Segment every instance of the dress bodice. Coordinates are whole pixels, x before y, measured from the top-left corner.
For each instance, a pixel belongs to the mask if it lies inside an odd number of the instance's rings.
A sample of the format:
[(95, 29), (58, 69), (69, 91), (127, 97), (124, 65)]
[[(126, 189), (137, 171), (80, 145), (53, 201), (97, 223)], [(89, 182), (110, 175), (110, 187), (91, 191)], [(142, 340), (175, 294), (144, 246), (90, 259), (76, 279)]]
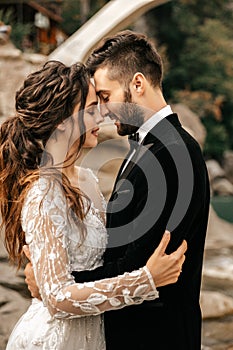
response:
[(86, 227), (86, 235), (84, 240), (80, 246), (79, 242), (80, 243), (77, 239), (77, 228), (75, 231), (75, 223), (73, 222), (70, 223), (71, 227), (71, 231), (68, 237), (66, 237), (66, 245), (68, 250), (69, 260), (69, 264), (70, 272), (72, 271), (91, 270), (101, 266), (103, 262), (102, 258), (106, 247), (107, 241), (107, 234), (105, 226), (103, 220), (99, 214), (99, 210), (95, 208), (91, 201), (90, 208), (84, 220), (84, 223)]
[[(43, 210), (50, 216), (53, 218), (57, 225), (56, 230), (57, 234), (61, 233), (63, 236), (63, 242), (64, 246), (67, 250), (69, 258), (69, 264), (68, 268), (70, 272), (73, 271), (90, 270), (100, 266), (103, 262), (102, 259), (104, 251), (106, 247), (107, 239), (107, 234), (104, 221), (100, 214), (100, 209), (95, 208), (94, 204), (92, 201), (88, 203), (85, 197), (83, 200), (85, 206), (90, 205), (90, 208), (87, 213), (84, 222), (86, 229), (85, 240), (81, 242), (80, 232), (77, 228), (77, 222), (74, 215), (67, 205), (65, 198), (58, 185), (50, 183), (52, 182), (45, 178), (41, 178), (36, 182), (34, 183), (29, 192), (24, 203), (22, 213), (22, 220), (23, 228), (25, 231), (27, 244), (32, 244), (34, 232), (29, 232), (28, 228), (30, 225), (26, 219), (30, 216), (31, 207), (31, 203), (43, 203)], [(41, 250), (36, 250), (32, 257), (38, 262)], [(102, 211), (105, 211), (106, 207), (106, 203), (102, 196)], [(35, 215), (31, 219), (31, 225), (34, 225)], [(40, 247), (40, 249), (44, 248), (42, 241)], [(93, 174), (93, 178), (96, 182), (97, 180)], [(64, 213), (68, 210), (67, 214)], [(46, 192), (46, 198), (44, 196)]]
[[(80, 220), (71, 208), (63, 190), (61, 182), (56, 178), (40, 177), (31, 187), (27, 194), (22, 211), (22, 225), (26, 238), (26, 242), (29, 246), (36, 281), (44, 304), (55, 318), (66, 318), (81, 317), (85, 315), (96, 315), (108, 310), (120, 308), (130, 304), (139, 304), (145, 300), (149, 300), (159, 297), (152, 278), (148, 270), (144, 268), (109, 279), (104, 279), (96, 282), (76, 283), (71, 273), (74, 270), (94, 269), (102, 264), (102, 257), (107, 243), (107, 234), (102, 217), (92, 202), (84, 220), (85, 228), (85, 235), (83, 240)], [(84, 209), (88, 204), (88, 200), (84, 197)]]
[[(158, 294), (149, 271), (145, 267), (136, 271), (112, 278), (86, 283), (76, 283), (71, 273), (74, 270), (88, 270), (96, 268), (102, 264), (102, 256), (106, 246), (107, 236), (102, 213), (106, 206), (104, 199), (98, 200), (92, 200), (84, 221), (86, 229), (85, 239), (81, 241), (80, 221), (70, 207), (60, 182), (47, 177), (40, 177), (38, 181), (34, 182), (27, 194), (23, 205), (21, 217), (22, 227), (25, 233), (26, 241), (29, 246), (35, 278), (42, 298), (42, 302), (34, 298), (30, 307), (17, 323), (10, 337), (6, 350), (24, 349), (37, 350), (74, 350), (78, 349), (87, 350), (105, 350), (105, 343), (102, 313), (108, 310), (116, 309), (156, 298)], [(84, 197), (84, 207), (89, 204)], [(97, 180), (92, 175), (92, 179)]]

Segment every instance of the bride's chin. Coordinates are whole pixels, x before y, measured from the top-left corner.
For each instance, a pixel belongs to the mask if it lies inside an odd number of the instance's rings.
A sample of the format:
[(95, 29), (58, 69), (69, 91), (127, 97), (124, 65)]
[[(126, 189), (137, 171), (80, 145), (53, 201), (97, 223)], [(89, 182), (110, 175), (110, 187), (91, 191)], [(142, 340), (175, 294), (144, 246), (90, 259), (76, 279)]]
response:
[(97, 146), (98, 142), (96, 139), (95, 141), (91, 141), (87, 142), (84, 143), (83, 148), (87, 149), (87, 148), (91, 149), (89, 148), (95, 148)]

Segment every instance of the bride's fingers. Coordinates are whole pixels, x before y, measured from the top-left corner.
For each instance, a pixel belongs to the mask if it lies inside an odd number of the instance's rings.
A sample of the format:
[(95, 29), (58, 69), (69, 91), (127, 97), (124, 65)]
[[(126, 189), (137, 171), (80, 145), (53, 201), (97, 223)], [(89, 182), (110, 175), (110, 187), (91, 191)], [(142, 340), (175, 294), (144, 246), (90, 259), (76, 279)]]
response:
[(164, 252), (163, 256), (164, 258), (167, 257), (167, 261), (169, 261), (168, 265), (167, 263), (167, 268), (171, 270), (169, 271), (172, 273), (176, 273), (178, 270), (179, 274), (181, 270), (183, 265), (186, 258), (185, 253), (187, 250), (187, 242), (184, 240), (177, 250), (172, 253), (168, 255), (167, 256)]
[(185, 260), (185, 255), (183, 255), (178, 261), (176, 258), (169, 256), (167, 257), (172, 259), (170, 261), (171, 263), (170, 268), (168, 268), (167, 272), (163, 279), (161, 283), (161, 286), (169, 284), (173, 284), (177, 282), (182, 272), (182, 267)]
[(183, 240), (182, 244), (179, 246), (177, 250), (172, 253), (171, 252), (171, 256), (173, 256), (177, 259), (180, 260), (178, 259), (182, 258), (187, 250), (188, 247), (187, 244), (186, 240)]
[(165, 251), (169, 243), (171, 236), (170, 232), (166, 230), (158, 246), (155, 251), (155, 252), (159, 257), (159, 255), (162, 256), (165, 254)]

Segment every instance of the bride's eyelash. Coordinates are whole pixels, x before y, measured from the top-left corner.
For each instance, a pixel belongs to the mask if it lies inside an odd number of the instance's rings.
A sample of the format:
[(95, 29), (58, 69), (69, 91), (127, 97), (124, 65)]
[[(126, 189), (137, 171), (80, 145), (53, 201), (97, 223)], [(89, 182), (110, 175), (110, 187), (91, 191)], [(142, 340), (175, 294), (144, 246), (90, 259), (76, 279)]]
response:
[(92, 106), (87, 109), (87, 113), (92, 116), (96, 113), (96, 110), (97, 106)]

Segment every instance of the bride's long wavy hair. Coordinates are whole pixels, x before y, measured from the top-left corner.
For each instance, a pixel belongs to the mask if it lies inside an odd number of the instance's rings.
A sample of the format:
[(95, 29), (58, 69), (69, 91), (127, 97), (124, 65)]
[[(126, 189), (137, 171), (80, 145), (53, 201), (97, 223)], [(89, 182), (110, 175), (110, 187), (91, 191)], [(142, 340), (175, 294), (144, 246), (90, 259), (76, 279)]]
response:
[[(20, 267), (23, 261), (23, 246), (25, 242), (25, 235), (21, 226), (21, 211), (25, 196), (32, 183), (38, 179), (41, 174), (60, 180), (61, 172), (48, 161), (50, 157), (45, 148), (47, 141), (60, 123), (71, 116), (76, 105), (80, 103), (79, 112), (79, 120), (80, 136), (77, 153), (81, 150), (85, 140), (85, 128), (83, 118), (83, 112), (89, 88), (89, 75), (84, 65), (80, 64), (75, 64), (70, 67), (56, 61), (48, 61), (41, 69), (29, 75), (24, 82), (23, 86), (16, 92), (15, 103), (16, 115), (8, 118), (1, 126), (0, 131), (0, 190), (1, 228), (4, 233), (4, 242), (11, 261)], [(84, 238), (85, 232), (83, 221), (88, 209), (84, 210), (83, 199), (84, 195), (78, 188), (74, 188), (66, 176), (62, 172), (62, 186), (65, 194), (69, 200), (71, 208), (76, 214), (81, 226)]]

